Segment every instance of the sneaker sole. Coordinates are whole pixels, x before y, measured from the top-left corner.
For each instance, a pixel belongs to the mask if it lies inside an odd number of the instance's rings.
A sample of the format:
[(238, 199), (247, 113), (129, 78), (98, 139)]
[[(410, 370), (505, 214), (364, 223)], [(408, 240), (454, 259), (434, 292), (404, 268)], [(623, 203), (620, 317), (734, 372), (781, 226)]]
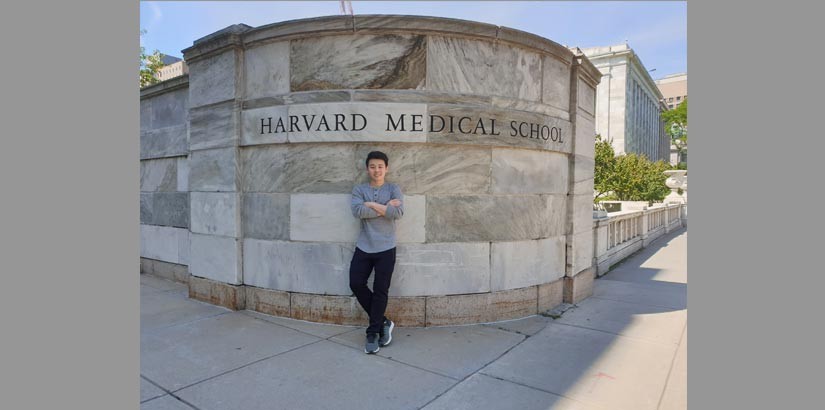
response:
[(377, 353), (380, 349), (380, 348), (381, 347), (377, 348), (376, 349), (374, 352), (370, 352), (366, 350), (366, 347), (365, 349), (365, 353), (368, 354), (373, 354)]
[(392, 322), (389, 328), (389, 338), (387, 342), (380, 346), (386, 346), (390, 344), (392, 340), (392, 331), (394, 328), (394, 322)]

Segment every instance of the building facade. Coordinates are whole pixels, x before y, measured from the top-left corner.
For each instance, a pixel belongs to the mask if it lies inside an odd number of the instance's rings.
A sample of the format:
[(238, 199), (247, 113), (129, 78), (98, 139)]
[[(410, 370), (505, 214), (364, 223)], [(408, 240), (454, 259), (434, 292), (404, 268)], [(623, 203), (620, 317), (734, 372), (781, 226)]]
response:
[(631, 153), (643, 154), (650, 160), (669, 160), (670, 144), (660, 113), (667, 108), (662, 102), (663, 96), (636, 53), (626, 44), (612, 46), (587, 48), (580, 49), (603, 75), (597, 89), (596, 106), (596, 133), (612, 142), (616, 154)]
[(674, 109), (683, 102), (687, 100), (687, 73), (680, 73), (667, 76), (655, 81), (655, 82), (663, 97), (663, 99), (668, 109)]
[(189, 70), (187, 64), (181, 59), (173, 56), (163, 55), (162, 58), (164, 65), (157, 73), (155, 77), (160, 81), (163, 81), (189, 74)]

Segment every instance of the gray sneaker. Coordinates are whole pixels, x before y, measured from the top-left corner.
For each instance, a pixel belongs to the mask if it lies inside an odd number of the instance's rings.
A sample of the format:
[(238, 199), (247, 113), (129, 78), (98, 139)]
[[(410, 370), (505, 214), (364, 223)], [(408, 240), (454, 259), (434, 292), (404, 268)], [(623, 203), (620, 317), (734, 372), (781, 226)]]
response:
[(380, 348), (379, 347), (379, 342), (378, 344), (379, 334), (369, 333), (366, 338), (365, 353), (369, 354), (373, 354), (378, 352)]
[(385, 319), (383, 325), (382, 330), (382, 334), (380, 335), (379, 342), (380, 346), (385, 346), (389, 344), (392, 340), (392, 331), (394, 328), (394, 322), (388, 319)]

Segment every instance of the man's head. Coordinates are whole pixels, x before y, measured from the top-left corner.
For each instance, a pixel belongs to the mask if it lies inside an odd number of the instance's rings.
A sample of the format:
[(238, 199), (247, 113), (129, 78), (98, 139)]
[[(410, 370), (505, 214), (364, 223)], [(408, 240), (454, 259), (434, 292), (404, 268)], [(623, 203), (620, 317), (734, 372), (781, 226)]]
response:
[(388, 171), (388, 159), (387, 155), (379, 151), (371, 151), (368, 155), (365, 162), (368, 174), (372, 183), (380, 185), (383, 184), (385, 176)]

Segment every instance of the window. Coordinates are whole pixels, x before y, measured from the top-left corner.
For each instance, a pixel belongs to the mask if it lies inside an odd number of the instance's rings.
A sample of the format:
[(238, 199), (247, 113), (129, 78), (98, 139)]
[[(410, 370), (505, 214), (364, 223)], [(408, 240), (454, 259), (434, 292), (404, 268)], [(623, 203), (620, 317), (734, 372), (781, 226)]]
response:
[(680, 101), (681, 100), (681, 96), (677, 96), (676, 99), (676, 101)]
[(669, 109), (673, 109), (673, 105), (671, 104), (669, 104), (668, 107)]
[(673, 97), (669, 97), (671, 98), (668, 98), (668, 102), (673, 102)]

